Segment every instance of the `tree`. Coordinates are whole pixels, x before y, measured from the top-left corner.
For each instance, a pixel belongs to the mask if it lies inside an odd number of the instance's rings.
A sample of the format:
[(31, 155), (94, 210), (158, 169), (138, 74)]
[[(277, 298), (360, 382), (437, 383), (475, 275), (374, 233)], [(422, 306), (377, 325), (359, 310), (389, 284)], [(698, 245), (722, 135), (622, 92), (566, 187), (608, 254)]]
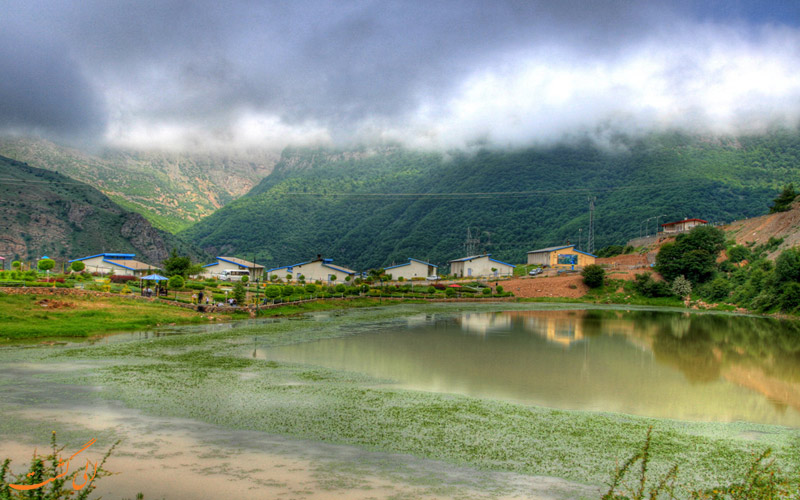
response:
[(584, 267), (582, 274), (584, 283), (591, 288), (597, 288), (603, 285), (604, 281), (605, 271), (600, 265), (592, 264)]
[(305, 291), (308, 293), (312, 294), (316, 292), (317, 288), (318, 287), (314, 284), (308, 284), (306, 285), (305, 286)]
[(671, 281), (681, 274), (693, 283), (702, 283), (712, 277), (716, 269), (716, 257), (724, 247), (724, 234), (720, 229), (710, 226), (697, 226), (688, 233), (679, 234), (674, 243), (667, 243), (662, 246), (656, 258), (656, 270), (666, 279)]
[(22, 263), (18, 260), (14, 260), (11, 265), (12, 269), (16, 270), (20, 270), (22, 265)]
[(54, 268), (55, 266), (55, 262), (53, 259), (47, 258), (43, 258), (38, 261), (37, 266), (40, 271), (48, 271)]
[(775, 276), (778, 281), (782, 283), (791, 282), (796, 282), (800, 281), (800, 250), (792, 248), (783, 251), (778, 257), (775, 262)]
[(746, 247), (742, 245), (735, 245), (730, 247), (727, 252), (728, 258), (731, 262), (736, 263), (740, 262), (744, 260), (748, 260), (751, 258), (751, 254), (750, 250)]
[(798, 194), (792, 183), (785, 186), (779, 196), (773, 200), (773, 204), (770, 208), (769, 213), (784, 212), (790, 210), (792, 202), (794, 201)]
[(236, 282), (233, 288), (233, 297), (237, 305), (245, 304), (246, 299), (246, 292), (244, 286), (241, 282)]
[(281, 287), (277, 285), (271, 285), (266, 288), (265, 292), (266, 296), (272, 299), (274, 299), (281, 295)]
[(335, 275), (330, 275), (329, 280), (329, 281), (333, 282), (337, 281), (337, 276)]
[(183, 277), (178, 274), (174, 274), (176, 275), (171, 276), (168, 282), (168, 286), (172, 289), (180, 289), (184, 287), (185, 281)]
[(249, 281), (249, 276), (242, 276), (241, 281), (243, 284), (247, 284)]
[(177, 275), (186, 278), (192, 269), (192, 264), (191, 259), (187, 256), (179, 256), (176, 249), (173, 247), (170, 257), (164, 260), (162, 264), (165, 274), (169, 277)]
[(80, 272), (84, 270), (85, 266), (84, 262), (80, 261), (75, 261), (71, 263), (71, 269), (76, 272)]

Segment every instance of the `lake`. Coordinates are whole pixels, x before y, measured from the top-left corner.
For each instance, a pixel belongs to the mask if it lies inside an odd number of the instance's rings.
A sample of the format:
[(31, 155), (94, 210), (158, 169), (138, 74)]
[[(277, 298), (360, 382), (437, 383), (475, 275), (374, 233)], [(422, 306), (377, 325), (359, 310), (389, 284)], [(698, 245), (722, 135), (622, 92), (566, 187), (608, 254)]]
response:
[(396, 382), (398, 387), (415, 390), (460, 394), (563, 409), (614, 412), (671, 419), (724, 422), (742, 421), (800, 427), (800, 332), (794, 323), (765, 318), (674, 312), (603, 310), (537, 310), (417, 315), (400, 324), (378, 325), (348, 336), (267, 348), (255, 345), (253, 356), (268, 360), (311, 364), (335, 369), (353, 371)]

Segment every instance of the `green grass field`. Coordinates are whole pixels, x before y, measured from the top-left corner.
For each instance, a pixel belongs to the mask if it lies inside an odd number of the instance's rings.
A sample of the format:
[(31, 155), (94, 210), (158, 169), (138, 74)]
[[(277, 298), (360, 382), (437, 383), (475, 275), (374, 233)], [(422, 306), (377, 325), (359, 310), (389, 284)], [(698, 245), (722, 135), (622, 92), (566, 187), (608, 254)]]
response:
[(0, 294), (0, 342), (28, 338), (84, 337), (96, 334), (137, 330), (150, 328), (160, 324), (176, 323), (181, 324), (207, 322), (208, 318), (191, 310), (168, 305), (120, 297), (98, 297), (87, 295), (74, 295), (57, 297), (46, 295), (22, 295)]

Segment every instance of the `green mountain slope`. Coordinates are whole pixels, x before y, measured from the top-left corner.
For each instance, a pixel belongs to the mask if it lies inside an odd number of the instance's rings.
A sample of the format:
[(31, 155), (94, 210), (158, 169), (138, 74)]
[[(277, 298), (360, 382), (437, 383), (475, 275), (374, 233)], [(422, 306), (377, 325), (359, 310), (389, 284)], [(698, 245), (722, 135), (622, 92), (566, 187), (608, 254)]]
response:
[(318, 253), (358, 269), (398, 263), (412, 257), (440, 264), (465, 255), (466, 230), (481, 238), (477, 250), (490, 252), (498, 259), (516, 264), (524, 261), (527, 250), (581, 240), (585, 248), (589, 224), (588, 196), (596, 196), (595, 248), (636, 237), (643, 228), (654, 232), (658, 215), (660, 223), (692, 216), (718, 222), (763, 214), (780, 186), (795, 179), (800, 171), (800, 134), (783, 130), (763, 137), (711, 140), (669, 133), (638, 140), (622, 138), (613, 150), (586, 144), (508, 151), (486, 150), (473, 154), (453, 153), (446, 155), (387, 148), (379, 150), (335, 151), (316, 149), (287, 149), (271, 174), (244, 197), (233, 202), (181, 233), (211, 253), (255, 256), (262, 264), (278, 266), (302, 261)]
[(104, 252), (135, 252), (140, 260), (156, 265), (167, 257), (172, 248), (199, 259), (207, 256), (193, 246), (185, 244), (178, 237), (155, 228), (140, 215), (123, 209), (102, 193), (92, 187), (60, 174), (31, 166), (0, 155), (0, 255), (9, 259), (35, 260), (45, 254), (59, 261)]
[(123, 207), (141, 214), (157, 227), (174, 233), (201, 219), (232, 200), (246, 193), (265, 176), (269, 174), (277, 158), (273, 154), (253, 152), (238, 154), (184, 154), (160, 152), (140, 152), (109, 149), (94, 155), (38, 139), (18, 138), (0, 138), (0, 154), (37, 167), (59, 172), (97, 188)]

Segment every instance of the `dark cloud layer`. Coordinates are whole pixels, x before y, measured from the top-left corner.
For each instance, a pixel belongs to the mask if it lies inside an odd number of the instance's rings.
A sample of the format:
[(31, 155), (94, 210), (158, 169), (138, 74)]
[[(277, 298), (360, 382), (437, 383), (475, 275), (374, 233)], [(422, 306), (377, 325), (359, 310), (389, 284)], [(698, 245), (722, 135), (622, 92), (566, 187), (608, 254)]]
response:
[[(470, 109), (485, 107), (477, 121), (507, 121), (507, 105), (485, 106), (487, 99), (465, 104), (476, 89), (493, 88), (501, 94), (516, 86), (519, 98), (526, 100), (519, 83), (534, 79), (533, 89), (546, 89), (530, 75), (540, 63), (547, 78), (592, 78), (574, 70), (600, 64), (612, 75), (618, 65), (629, 64), (631, 49), (653, 43), (667, 46), (679, 36), (693, 38), (716, 19), (712, 10), (696, 8), (695, 3), (633, 2), (628, 0), (498, 1), (472, 0), (427, 2), (409, 1), (193, 1), (37, 1), (5, 3), (0, 21), (0, 64), (9, 69), (0, 83), (0, 130), (39, 130), (64, 135), (93, 135), (132, 144), (163, 146), (193, 136), (200, 141), (211, 136), (221, 143), (279, 143), (326, 139), (350, 139), (367, 130), (400, 138), (413, 134), (450, 136), (453, 143), (483, 132), (469, 127), (456, 134), (447, 123)], [(626, 93), (611, 85), (607, 94), (592, 94), (591, 89), (577, 88), (564, 114), (578, 113), (571, 106), (585, 106), (590, 120), (603, 119), (609, 108), (606, 97)], [(685, 61), (664, 63), (664, 81), (679, 81), (709, 61), (696, 53)], [(724, 23), (750, 29), (753, 10), (741, 1), (724, 11)], [(507, 84), (485, 85), (488, 77), (508, 80)], [(790, 44), (796, 42), (794, 27), (777, 27), (788, 31)], [(519, 140), (546, 132), (535, 127), (529, 134), (521, 133)], [(743, 37), (763, 37), (756, 27)], [(532, 101), (521, 105), (534, 110), (542, 108)], [(562, 127), (574, 126), (575, 121), (561, 119)], [(725, 33), (724, 25), (709, 36)], [(774, 21), (763, 14), (758, 22)]]

